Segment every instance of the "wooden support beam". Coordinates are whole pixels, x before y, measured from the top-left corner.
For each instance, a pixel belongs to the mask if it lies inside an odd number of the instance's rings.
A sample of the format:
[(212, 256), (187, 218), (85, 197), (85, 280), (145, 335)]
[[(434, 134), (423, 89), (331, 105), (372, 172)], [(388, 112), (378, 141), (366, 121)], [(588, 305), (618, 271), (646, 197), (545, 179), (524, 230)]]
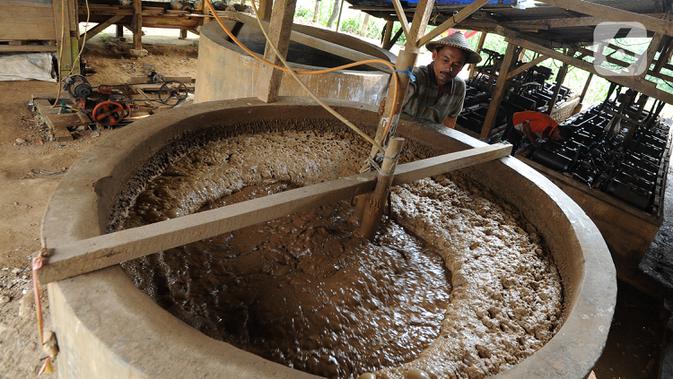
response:
[(384, 32), (381, 43), (382, 43), (382, 48), (389, 50), (392, 45), (390, 42), (391, 42), (392, 38), (392, 32), (394, 24), (394, 20), (390, 19), (389, 18), (386, 22)]
[(673, 37), (666, 37), (663, 43), (664, 48), (663, 48), (661, 53), (655, 64), (653, 71), (655, 73), (660, 73), (661, 69), (667, 66), (673, 52)]
[(475, 0), (474, 2), (466, 6), (434, 29), (422, 37), (418, 39), (417, 46), (420, 47), (424, 45), (447, 30), (453, 27), (473, 14), (487, 4), (489, 0)]
[[(356, 195), (370, 192), (374, 189), (376, 173), (369, 172), (287, 191), (177, 218), (78, 241), (62, 246), (48, 247), (51, 253), (45, 265), (38, 272), (41, 282), (47, 283), (64, 279), (118, 264), (130, 260), (219, 235), (287, 215), (319, 205), (351, 198)], [(498, 144), (466, 150), (417, 161), (397, 166), (393, 180), (393, 185), (402, 184), (491, 161), (507, 156), (511, 153), (511, 145)]]
[(591, 82), (594, 74), (590, 72), (585, 83), (583, 89), (579, 98), (579, 103), (582, 103), (585, 96), (587, 92)]
[(545, 55), (539, 55), (539, 56), (530, 61), (519, 66), (510, 71), (507, 75), (507, 80), (510, 80), (517, 76), (523, 72), (535, 66), (550, 58)]
[[(265, 58), (277, 64), (282, 63), (269, 45), (269, 42), (273, 43), (284, 58), (287, 56), (292, 28), (292, 23), (296, 6), (296, 0), (277, 0), (274, 4), (268, 30), (270, 41), (266, 43)], [(277, 98), (283, 73), (281, 70), (269, 67), (260, 77), (258, 95), (261, 100), (267, 102), (273, 102)]]
[(141, 0), (133, 0), (133, 8), (134, 12), (133, 17), (133, 27), (134, 31), (133, 35), (134, 47), (135, 50), (142, 50), (142, 5)]
[[(122, 15), (116, 15), (111, 17), (107, 20), (98, 24), (87, 32), (83, 33), (79, 36), (80, 43), (82, 43), (85, 35), (88, 40), (92, 38), (98, 34), (111, 25), (116, 23), (121, 20), (126, 16)], [(122, 27), (117, 24), (117, 31)]]
[(641, 79), (645, 79), (648, 73), (654, 57), (660, 46), (664, 36), (659, 33), (655, 33), (651, 39), (650, 43), (646, 52), (640, 56), (633, 68), (637, 69), (642, 70), (642, 74), (638, 75)]
[[(400, 0), (392, 0), (393, 5), (398, 19), (401, 25), (401, 29), (402, 29), (407, 39), (408, 41), (410, 33), (409, 30), (410, 29), (408, 20), (407, 19), (406, 14), (400, 2)], [(417, 9), (418, 11), (418, 6)]]
[[(518, 21), (507, 21), (507, 27), (514, 29), (539, 30), (546, 30), (564, 28), (570, 28), (588, 26), (594, 26), (607, 20), (603, 17), (585, 16), (581, 16), (579, 17), (572, 17), (540, 19), (534, 19)], [(654, 13), (646, 15), (659, 19), (664, 17), (666, 13)]]
[[(480, 34), (479, 40), (475, 52), (480, 53), (483, 48), (488, 32), (484, 31), (481, 31)], [(475, 78), (474, 77), (476, 73), (476, 65), (478, 64), (471, 64), (469, 68), (469, 79)]]
[(357, 234), (362, 237), (370, 239), (374, 236), (379, 224), (390, 190), (393, 179), (393, 175), (405, 140), (397, 137), (392, 139), (386, 148), (384, 157), (381, 169), (377, 176), (375, 189), (369, 197), (362, 214), (362, 219)]
[(273, 5), (273, 0), (260, 0), (259, 6), (258, 9), (259, 13), (258, 14), (259, 18), (264, 21), (270, 21)]
[(125, 37), (123, 37), (123, 31), (124, 27), (123, 25), (118, 23), (117, 25), (116, 23), (116, 38), (117, 38), (121, 39)]
[[(539, 53), (547, 55), (554, 59), (558, 60), (576, 67), (602, 77), (606, 77), (596, 71), (593, 64), (579, 59), (574, 58), (553, 49), (548, 48), (522, 38), (514, 37), (508, 37), (509, 42), (516, 44)], [(673, 104), (673, 94), (657, 89), (653, 83), (630, 76), (608, 76), (607, 79), (618, 84), (634, 89), (647, 95), (664, 101), (669, 104)]]
[(566, 75), (568, 71), (568, 64), (564, 63), (557, 73), (556, 83), (553, 95), (552, 96), (549, 101), (547, 109), (547, 114), (551, 115), (555, 105), (562, 86), (565, 80)]
[(556, 7), (596, 17), (601, 18), (605, 21), (622, 22), (639, 22), (648, 30), (667, 35), (673, 36), (673, 22), (667, 19), (653, 17), (646, 14), (642, 14), (620, 9), (613, 7), (592, 2), (580, 0), (540, 0), (540, 1)]
[(54, 28), (55, 26), (54, 34), (56, 37), (59, 53), (57, 57), (59, 74), (59, 78), (62, 80), (66, 77), (72, 65), (72, 60), (68, 52), (70, 50), (69, 35), (69, 30), (68, 25), (66, 22), (68, 15), (66, 15), (67, 6), (65, 8), (65, 0), (55, 0), (52, 2), (54, 18)]
[(502, 62), (500, 67), (496, 84), (482, 128), (480, 136), (482, 140), (487, 140), (496, 120), (498, 111), (507, 89), (507, 77), (517, 48), (516, 44), (509, 42)]
[(388, 50), (390, 50), (394, 44), (398, 41), (403, 32), (404, 31), (400, 28), (393, 36), (389, 44), (383, 47), (384, 48)]

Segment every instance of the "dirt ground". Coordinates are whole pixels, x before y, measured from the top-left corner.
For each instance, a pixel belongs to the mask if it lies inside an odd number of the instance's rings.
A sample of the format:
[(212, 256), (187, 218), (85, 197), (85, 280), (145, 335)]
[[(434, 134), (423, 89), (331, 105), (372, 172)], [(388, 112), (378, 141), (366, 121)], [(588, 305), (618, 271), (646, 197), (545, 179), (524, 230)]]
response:
[[(48, 141), (36, 123), (27, 105), (33, 95), (56, 95), (57, 83), (30, 81), (0, 82), (0, 215), (0, 318), (0, 379), (29, 378), (34, 376), (40, 365), (41, 351), (38, 342), (33, 305), (29, 266), (29, 257), (40, 248), (40, 222), (50, 197), (66, 170), (77, 158), (100, 138), (104, 138), (106, 131), (89, 135), (77, 140), (62, 142)], [(118, 84), (126, 82), (131, 76), (142, 76), (150, 65), (163, 75), (195, 77), (197, 50), (195, 40), (179, 41), (175, 38), (152, 37), (146, 39), (149, 56), (140, 59), (115, 57), (115, 44), (105, 43), (109, 36), (103, 35), (93, 40), (85, 56), (89, 65), (96, 69), (97, 73), (87, 77), (92, 84)]]
[[(100, 138), (105, 138), (106, 131), (88, 135), (80, 139), (66, 142), (46, 141), (27, 106), (32, 94), (56, 94), (56, 83), (27, 81), (23, 82), (0, 82), (0, 215), (0, 320), (0, 379), (35, 377), (42, 355), (37, 338), (30, 280), (29, 257), (40, 248), (39, 233), (41, 219), (51, 195), (69, 166), (85, 151)], [(659, 303), (655, 300), (646, 299), (630, 289), (621, 286), (616, 316), (605, 353), (597, 365), (598, 378), (637, 377), (655, 377), (663, 321), (656, 316)], [(118, 45), (106, 43), (110, 37), (103, 35), (93, 40), (85, 57), (97, 73), (88, 78), (94, 84), (116, 84), (125, 82), (129, 77), (143, 75), (150, 64), (162, 75), (196, 77), (196, 44), (195, 40), (179, 41), (174, 37), (155, 37), (145, 40), (150, 56), (141, 59), (121, 58), (116, 56)]]

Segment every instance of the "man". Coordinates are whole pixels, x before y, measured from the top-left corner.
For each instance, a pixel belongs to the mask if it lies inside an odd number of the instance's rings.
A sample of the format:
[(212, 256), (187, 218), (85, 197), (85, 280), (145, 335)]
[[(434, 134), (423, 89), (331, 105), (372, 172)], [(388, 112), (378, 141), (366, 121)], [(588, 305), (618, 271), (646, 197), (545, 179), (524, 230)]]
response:
[(426, 46), (432, 53), (432, 63), (423, 67), (414, 67), (413, 72), (415, 78), (411, 78), (403, 107), (402, 112), (418, 120), (443, 125), (450, 128), (455, 128), (456, 120), (463, 107), (466, 87), (464, 81), (457, 76), (466, 63), (476, 64), (481, 61), (481, 56), (470, 48), (466, 39), (461, 32), (456, 32), (440, 40), (429, 42)]
[(512, 119), (513, 129), (518, 132), (512, 138), (508, 138), (513, 145), (514, 151), (529, 144), (536, 147), (540, 142), (549, 140), (558, 141), (565, 139), (568, 133), (568, 129), (560, 128), (557, 122), (546, 114), (533, 111), (523, 111), (514, 113)]

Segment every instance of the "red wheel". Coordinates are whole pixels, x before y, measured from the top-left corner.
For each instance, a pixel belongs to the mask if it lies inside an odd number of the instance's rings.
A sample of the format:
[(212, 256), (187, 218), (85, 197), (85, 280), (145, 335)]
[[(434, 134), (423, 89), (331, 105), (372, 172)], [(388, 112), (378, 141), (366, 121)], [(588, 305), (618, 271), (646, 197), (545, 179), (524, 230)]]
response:
[(106, 100), (98, 104), (93, 108), (92, 112), (92, 116), (93, 120), (100, 124), (104, 126), (113, 126), (117, 125), (120, 121), (128, 115), (127, 111), (121, 103), (113, 101)]

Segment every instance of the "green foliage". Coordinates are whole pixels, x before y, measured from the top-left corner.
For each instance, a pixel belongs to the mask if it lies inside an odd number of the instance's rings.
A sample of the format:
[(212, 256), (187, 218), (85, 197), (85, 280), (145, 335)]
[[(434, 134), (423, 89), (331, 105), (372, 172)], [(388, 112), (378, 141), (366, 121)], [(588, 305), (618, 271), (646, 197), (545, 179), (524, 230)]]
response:
[(370, 20), (367, 31), (366, 36), (368, 38), (379, 40), (381, 39), (382, 31), (382, 27), (379, 23), (375, 22), (371, 22), (375, 20)]
[(298, 18), (303, 20), (307, 20), (311, 19), (312, 15), (312, 10), (302, 7), (300, 7), (296, 9), (295, 14), (295, 18)]
[(360, 21), (357, 19), (351, 18), (349, 18), (341, 21), (340, 30), (347, 33), (351, 33), (355, 34), (359, 32), (360, 28)]

